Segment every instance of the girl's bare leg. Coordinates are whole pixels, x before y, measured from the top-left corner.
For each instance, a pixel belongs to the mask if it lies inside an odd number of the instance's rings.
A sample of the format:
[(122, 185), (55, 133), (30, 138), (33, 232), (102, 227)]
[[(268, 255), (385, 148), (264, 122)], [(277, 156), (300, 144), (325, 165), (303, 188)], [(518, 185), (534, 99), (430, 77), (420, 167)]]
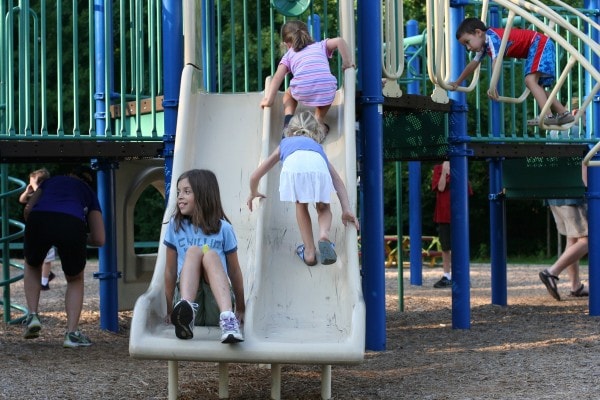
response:
[(297, 107), (297, 102), (292, 96), (289, 90), (289, 88), (284, 94), (283, 98), (284, 114), (285, 115), (292, 115), (294, 114)]
[(307, 203), (300, 203), (296, 202), (296, 213), (297, 221), (300, 231), (301, 236), (305, 247), (304, 255), (306, 263), (310, 263), (316, 260), (316, 248), (314, 243), (314, 239), (312, 229), (312, 223), (309, 212)]
[(332, 105), (328, 105), (326, 106), (320, 106), (316, 107), (315, 112), (315, 116), (317, 120), (321, 125), (325, 125), (325, 117), (331, 106)]
[(205, 278), (210, 287), (219, 308), (220, 312), (228, 311), (232, 311), (233, 307), (231, 299), (230, 285), (220, 258), (218, 254), (213, 250), (210, 250), (204, 254), (202, 265)]
[(193, 303), (196, 297), (202, 272), (202, 264), (204, 255), (201, 248), (197, 246), (191, 246), (186, 253), (184, 262), (180, 276), (180, 283), (179, 281), (181, 298)]
[(330, 231), (332, 223), (332, 214), (330, 204), (324, 203), (317, 203), (316, 206), (318, 216), (319, 232), (319, 240), (329, 240)]

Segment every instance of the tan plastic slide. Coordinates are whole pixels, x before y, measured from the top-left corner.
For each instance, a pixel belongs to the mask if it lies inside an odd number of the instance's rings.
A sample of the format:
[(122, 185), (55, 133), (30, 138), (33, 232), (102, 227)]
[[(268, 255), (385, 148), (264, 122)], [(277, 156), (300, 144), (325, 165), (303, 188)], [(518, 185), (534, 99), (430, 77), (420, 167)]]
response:
[[(176, 205), (176, 180), (181, 173), (194, 167), (213, 170), (219, 181), (224, 208), (234, 227), (238, 241), (238, 253), (244, 277), (246, 304), (244, 332), (245, 341), (238, 344), (221, 344), (219, 327), (196, 327), (191, 341), (176, 338), (173, 326), (165, 323), (166, 308), (164, 286), (165, 246), (160, 246), (153, 276), (149, 288), (136, 302), (133, 315), (129, 348), (131, 356), (137, 358), (169, 360), (169, 398), (175, 399), (177, 395), (177, 360), (220, 362), (220, 397), (227, 397), (227, 362), (272, 364), (273, 375), (272, 398), (279, 398), (280, 384), (280, 364), (310, 364), (323, 365), (322, 384), (322, 398), (331, 397), (331, 364), (360, 363), (364, 356), (365, 328), (365, 307), (362, 295), (357, 246), (357, 233), (353, 226), (345, 227), (341, 221), (341, 210), (337, 196), (332, 196), (333, 223), (330, 238), (335, 243), (339, 261), (331, 265), (306, 266), (295, 254), (296, 246), (301, 243), (293, 204), (280, 202), (278, 192), (280, 164), (272, 169), (261, 181), (260, 191), (268, 196), (251, 213), (245, 203), (249, 192), (249, 176), (264, 158), (280, 143), (283, 120), (280, 97), (272, 109), (261, 110), (259, 106), (263, 93), (235, 94), (207, 94), (200, 91), (200, 71), (188, 64), (183, 70), (173, 169), (168, 206), (162, 221), (167, 222)], [(354, 103), (354, 69), (345, 72), (345, 89), (340, 89), (326, 119), (332, 129), (324, 143), (325, 151), (347, 186), (352, 207), (356, 207), (356, 169)], [(311, 207), (315, 237), (318, 237), (315, 209)], [(161, 233), (160, 244), (164, 235), (164, 225)]]

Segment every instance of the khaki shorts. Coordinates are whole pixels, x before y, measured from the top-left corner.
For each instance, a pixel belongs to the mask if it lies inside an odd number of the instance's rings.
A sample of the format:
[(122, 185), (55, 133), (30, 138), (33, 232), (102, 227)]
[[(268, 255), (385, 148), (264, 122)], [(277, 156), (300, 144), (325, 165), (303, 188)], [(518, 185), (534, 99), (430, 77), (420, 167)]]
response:
[(558, 232), (565, 236), (574, 238), (587, 237), (588, 235), (587, 208), (587, 204), (580, 205), (549, 206), (552, 212), (555, 220)]
[[(197, 311), (194, 325), (199, 326), (219, 326), (220, 318), (220, 311), (215, 298), (209, 285), (202, 279), (194, 302), (198, 304), (198, 309)], [(178, 282), (175, 289), (173, 305), (180, 301), (179, 282)], [(232, 304), (235, 305), (234, 299), (232, 293)]]

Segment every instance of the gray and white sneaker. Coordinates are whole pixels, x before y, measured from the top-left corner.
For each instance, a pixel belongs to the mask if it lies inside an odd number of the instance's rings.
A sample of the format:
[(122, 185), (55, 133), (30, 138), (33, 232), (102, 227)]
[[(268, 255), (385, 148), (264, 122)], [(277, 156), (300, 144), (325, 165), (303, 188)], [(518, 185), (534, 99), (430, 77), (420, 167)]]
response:
[(67, 348), (86, 347), (91, 346), (92, 344), (91, 340), (85, 335), (78, 330), (73, 332), (65, 332), (65, 338), (63, 343), (63, 347)]
[(25, 333), (24, 331), (23, 337), (26, 339), (31, 339), (38, 338), (41, 330), (41, 323), (36, 313), (28, 314), (24, 322), (26, 326)]
[(222, 331), (221, 340), (222, 343), (236, 343), (244, 341), (243, 335), (240, 329), (239, 323), (234, 313), (230, 311), (227, 311), (220, 314), (220, 326)]
[(174, 307), (171, 317), (171, 321), (175, 327), (176, 336), (181, 339), (189, 339), (193, 338), (193, 330), (196, 312), (198, 306), (196, 303), (192, 303), (182, 298)]

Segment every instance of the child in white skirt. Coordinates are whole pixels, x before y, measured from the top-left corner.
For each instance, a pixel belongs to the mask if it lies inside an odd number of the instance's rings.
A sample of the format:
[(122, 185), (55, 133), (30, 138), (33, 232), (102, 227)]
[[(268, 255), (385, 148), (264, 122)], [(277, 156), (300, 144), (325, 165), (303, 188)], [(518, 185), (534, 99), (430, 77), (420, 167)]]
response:
[(316, 203), (319, 227), (319, 251), (322, 264), (334, 264), (337, 259), (333, 244), (328, 240), (332, 222), (332, 215), (330, 205), (331, 191), (336, 191), (342, 207), (342, 221), (345, 226), (350, 221), (359, 230), (359, 222), (351, 210), (346, 188), (338, 173), (329, 162), (320, 143), (325, 134), (322, 126), (311, 112), (305, 111), (293, 117), (284, 133), (285, 137), (273, 152), (250, 176), (250, 194), (247, 201), (248, 208), (252, 211), (252, 202), (254, 198), (265, 198), (266, 196), (258, 192), (259, 181), (278, 161), (282, 160), (282, 168), (280, 176), (280, 201), (296, 202), (296, 216), (303, 243), (297, 247), (296, 253), (307, 266), (317, 265), (317, 255), (312, 228), (312, 223), (308, 208), (309, 203)]

